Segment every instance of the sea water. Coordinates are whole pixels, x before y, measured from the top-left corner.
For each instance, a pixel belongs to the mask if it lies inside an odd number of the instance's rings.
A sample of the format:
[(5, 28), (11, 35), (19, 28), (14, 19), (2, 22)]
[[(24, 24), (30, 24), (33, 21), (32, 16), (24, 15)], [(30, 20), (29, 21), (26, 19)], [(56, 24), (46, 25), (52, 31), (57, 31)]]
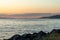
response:
[(41, 30), (45, 32), (49, 32), (53, 29), (60, 29), (60, 19), (0, 19), (0, 39), (3, 38), (1, 39), (6, 39), (11, 37), (16, 34), (20, 34), (20, 35), (28, 33), (32, 33), (41, 31)]

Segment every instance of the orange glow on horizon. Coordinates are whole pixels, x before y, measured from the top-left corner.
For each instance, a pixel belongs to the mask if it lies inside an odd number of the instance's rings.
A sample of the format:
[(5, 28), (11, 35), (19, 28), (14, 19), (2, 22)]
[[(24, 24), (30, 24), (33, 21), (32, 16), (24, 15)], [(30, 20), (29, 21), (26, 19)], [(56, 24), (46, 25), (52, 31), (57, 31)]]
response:
[(25, 8), (19, 9), (15, 8), (9, 9), (3, 9), (5, 8), (2, 9), (0, 8), (1, 9), (0, 12), (0, 13), (7, 14), (17, 14), (15, 13), (19, 14), (30, 13), (55, 13), (53, 12), (58, 13), (60, 12), (59, 9), (60, 11), (60, 9), (52, 8)]

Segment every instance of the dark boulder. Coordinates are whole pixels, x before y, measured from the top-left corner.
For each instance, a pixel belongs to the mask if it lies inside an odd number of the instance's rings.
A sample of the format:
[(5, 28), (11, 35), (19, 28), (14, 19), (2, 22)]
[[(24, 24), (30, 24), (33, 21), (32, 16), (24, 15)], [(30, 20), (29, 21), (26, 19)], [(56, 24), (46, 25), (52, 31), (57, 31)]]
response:
[(34, 33), (32, 35), (34, 39), (36, 37), (38, 33)]
[(60, 29), (54, 29), (49, 33), (60, 33)]
[(41, 31), (37, 34), (39, 37), (43, 37), (42, 36), (46, 35), (46, 33), (42, 31)]
[(24, 38), (26, 39), (24, 40), (31, 40), (33, 38), (32, 35), (33, 34), (25, 34), (21, 36)]
[(21, 36), (17, 34), (8, 39), (9, 40), (20, 40), (21, 38)]

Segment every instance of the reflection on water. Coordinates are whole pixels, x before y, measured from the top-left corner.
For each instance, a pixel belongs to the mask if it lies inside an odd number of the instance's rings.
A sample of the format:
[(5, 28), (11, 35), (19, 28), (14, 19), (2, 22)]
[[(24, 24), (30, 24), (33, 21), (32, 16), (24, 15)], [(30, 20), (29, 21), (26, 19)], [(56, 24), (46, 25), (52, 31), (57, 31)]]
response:
[(60, 19), (0, 19), (0, 38), (8, 38), (15, 34), (21, 34), (19, 35), (26, 33), (30, 33), (37, 32), (42, 30), (46, 32), (48, 32), (55, 28), (57, 29), (60, 28), (59, 25), (60, 27)]

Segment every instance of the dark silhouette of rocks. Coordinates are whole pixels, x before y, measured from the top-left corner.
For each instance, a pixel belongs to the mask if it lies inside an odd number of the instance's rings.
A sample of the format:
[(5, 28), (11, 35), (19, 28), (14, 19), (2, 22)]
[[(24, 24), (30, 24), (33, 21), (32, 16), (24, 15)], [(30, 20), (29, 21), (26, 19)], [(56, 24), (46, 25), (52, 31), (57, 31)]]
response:
[(46, 34), (46, 33), (42, 31), (41, 31), (37, 34), (41, 36), (47, 35)]
[[(55, 38), (58, 40), (58, 39), (60, 36), (60, 29), (53, 29), (51, 32), (47, 33), (46, 33), (42, 31), (38, 32), (39, 33), (27, 34), (19, 35), (17, 34), (12, 37), (8, 39), (3, 39), (6, 40), (51, 40), (49, 39), (54, 40), (55, 40)], [(52, 35), (52, 39), (51, 37)], [(59, 40), (60, 40), (60, 39), (59, 38)]]
[(17, 34), (12, 37), (7, 40), (18, 40), (22, 37), (21, 36)]
[(60, 33), (60, 29), (54, 29), (49, 33)]

